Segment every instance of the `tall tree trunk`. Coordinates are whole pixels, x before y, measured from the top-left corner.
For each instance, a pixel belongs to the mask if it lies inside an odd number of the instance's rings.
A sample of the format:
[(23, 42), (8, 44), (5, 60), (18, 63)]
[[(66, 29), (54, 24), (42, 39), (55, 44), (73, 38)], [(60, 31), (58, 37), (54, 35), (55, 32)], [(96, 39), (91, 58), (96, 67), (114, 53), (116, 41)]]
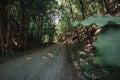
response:
[[(4, 54), (4, 45), (2, 32), (2, 24), (1, 20), (2, 16), (1, 18), (1, 11), (0, 14), (0, 44), (1, 50), (0, 51), (2, 52), (0, 52), (3, 57)], [(0, 10), (1, 10), (1, 9), (0, 8)]]
[(27, 48), (28, 36), (28, 30), (29, 22), (27, 22), (25, 33), (25, 37), (24, 46), (24, 50), (28, 49)]
[(6, 24), (7, 15), (6, 8), (7, 4), (6, 1), (2, 0), (0, 0), (0, 25), (1, 23), (0, 27), (1, 25), (0, 29), (1, 31), (0, 32), (1, 42), (1, 46), (2, 54), (4, 57), (5, 49), (5, 44), (4, 44), (6, 40), (6, 31), (5, 33), (6, 29), (6, 26), (7, 22)]
[(81, 3), (81, 8), (83, 19), (84, 21), (85, 17), (84, 10), (84, 6), (82, 0), (79, 0), (80, 5)]
[(74, 21), (74, 17), (72, 5), (70, 0), (69, 0), (70, 12), (71, 12), (72, 20), (73, 21)]
[(29, 24), (30, 12), (30, 6), (31, 2), (29, 0), (27, 1), (28, 3), (28, 10), (26, 22), (25, 33), (25, 37), (24, 46), (24, 50), (28, 49), (27, 48), (28, 36), (28, 30)]
[(43, 24), (44, 14), (42, 12), (41, 18), (40, 31), (40, 41), (39, 39), (40, 43), (43, 43), (42, 37), (43, 35), (42, 31), (43, 33), (42, 29), (43, 31)]
[(23, 24), (24, 12), (24, 4), (23, 6), (24, 2), (23, 0), (20, 0), (20, 23), (19, 34), (18, 43), (18, 47), (17, 51), (19, 52), (20, 51), (20, 47), (22, 47), (22, 43), (23, 39), (22, 40), (22, 35), (23, 31), (22, 33), (23, 29)]
[(6, 39), (7, 47), (7, 49), (6, 52), (7, 50), (6, 54), (9, 52), (11, 47), (10, 42), (11, 42), (10, 39), (11, 28), (10, 27), (10, 0), (8, 0), (7, 9), (7, 39), (6, 37), (7, 41)]
[(41, 25), (40, 27), (41, 18), (40, 14), (42, 13), (38, 12), (37, 16), (38, 14), (37, 23), (38, 28), (37, 26), (38, 29), (37, 34), (38, 32), (37, 37), (38, 37), (37, 40), (39, 45), (40, 41), (39, 43), (40, 35), (40, 29)]

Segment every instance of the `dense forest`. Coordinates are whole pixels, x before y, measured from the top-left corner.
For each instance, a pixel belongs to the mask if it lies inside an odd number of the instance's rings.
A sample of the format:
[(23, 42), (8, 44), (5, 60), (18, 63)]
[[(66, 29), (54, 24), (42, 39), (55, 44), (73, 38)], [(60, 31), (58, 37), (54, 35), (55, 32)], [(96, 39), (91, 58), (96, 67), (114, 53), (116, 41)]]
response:
[(1, 0), (0, 3), (0, 53), (1, 53), (0, 55), (4, 55), (5, 57), (8, 53), (11, 54), (28, 49), (35, 48), (35, 47), (43, 45), (43, 43), (47, 43), (45, 42), (51, 43), (53, 42), (55, 33), (55, 20), (53, 19), (55, 14), (57, 14), (57, 1), (53, 0), (51, 1), (37, 0), (35, 1), (31, 0), (27, 1), (29, 0), (24, 1), (20, 0)]
[[(119, 60), (120, 54), (119, 55), (120, 41), (120, 36), (119, 38), (120, 30), (120, 1), (118, 0), (0, 0), (0, 57), (5, 57), (17, 55), (17, 53), (42, 47), (55, 43), (61, 43), (68, 46), (69, 44), (75, 45), (70, 48), (75, 50), (72, 51), (80, 50), (80, 53), (75, 52), (73, 52), (77, 54), (71, 54), (72, 61), (73, 60), (77, 60), (79, 64), (83, 71), (86, 70), (85, 64), (81, 64), (85, 62), (85, 60), (81, 59), (81, 56), (85, 58), (88, 63), (87, 65), (91, 64), (95, 68), (99, 68), (98, 72), (101, 70), (105, 71), (107, 73), (111, 71), (116, 72), (118, 78), (118, 74), (120, 70), (120, 64)], [(81, 79), (82, 80), (102, 80), (100, 79), (96, 79), (95, 77), (98, 73), (95, 73), (96, 75), (88, 76), (91, 78)], [(103, 76), (106, 80), (111, 80), (107, 78), (106, 78)], [(88, 71), (90, 67), (90, 66), (87, 69)], [(92, 64), (95, 62), (97, 64)], [(100, 67), (102, 66), (100, 65), (104, 66), (106, 67)], [(96, 37), (97, 35), (97, 39), (96, 41)], [(91, 69), (94, 70), (96, 69)], [(90, 71), (89, 72), (92, 74)]]
[[(96, 13), (101, 14), (105, 14), (110, 13), (111, 15), (118, 16), (120, 15), (119, 12), (119, 2), (116, 0), (117, 1), (111, 0), (100, 0), (102, 1), (96, 0), (87, 0), (85, 1), (79, 0), (74, 1), (76, 0), (60, 1), (62, 0), (55, 1), (57, 0), (47, 1), (38, 0), (34, 1), (30, 0), (29, 1), (15, 0), (1, 0), (0, 3), (0, 50), (1, 54), (0, 55), (7, 55), (8, 53), (10, 54), (24, 50), (33, 48), (39, 46), (43, 45), (45, 43), (51, 43), (57, 40), (59, 41), (61, 40), (60, 38), (63, 38), (64, 33), (67, 33), (71, 35), (73, 40), (77, 38), (80, 35), (84, 35), (80, 34), (80, 31), (82, 27), (78, 27), (79, 32), (78, 30), (77, 32), (77, 28), (71, 27), (71, 22), (76, 21), (80, 21), (85, 19), (85, 18), (90, 16)], [(75, 32), (77, 33), (75, 34), (71, 34)], [(58, 34), (59, 36), (58, 38), (57, 36)], [(66, 40), (65, 38), (64, 42)]]

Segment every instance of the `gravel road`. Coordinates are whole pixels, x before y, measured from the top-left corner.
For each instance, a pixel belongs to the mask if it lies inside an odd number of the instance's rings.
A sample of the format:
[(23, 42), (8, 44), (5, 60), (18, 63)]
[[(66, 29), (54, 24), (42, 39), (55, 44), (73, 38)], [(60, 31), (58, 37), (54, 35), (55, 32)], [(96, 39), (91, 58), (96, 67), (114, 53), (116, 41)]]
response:
[[(33, 52), (29, 54), (13, 60), (7, 61), (3, 63), (0, 64), (0, 80), (72, 80), (72, 78), (66, 79), (68, 78), (60, 78), (62, 77), (60, 76), (66, 75), (67, 77), (67, 74), (68, 74), (69, 78), (72, 73), (68, 73), (64, 74), (64, 73), (63, 69), (64, 70), (66, 69), (64, 56), (65, 49), (64, 45), (63, 45), (58, 44), (54, 45), (50, 47), (46, 48), (42, 50), (38, 50)], [(71, 72), (70, 70), (67, 72)], [(68, 69), (70, 69), (69, 66)]]

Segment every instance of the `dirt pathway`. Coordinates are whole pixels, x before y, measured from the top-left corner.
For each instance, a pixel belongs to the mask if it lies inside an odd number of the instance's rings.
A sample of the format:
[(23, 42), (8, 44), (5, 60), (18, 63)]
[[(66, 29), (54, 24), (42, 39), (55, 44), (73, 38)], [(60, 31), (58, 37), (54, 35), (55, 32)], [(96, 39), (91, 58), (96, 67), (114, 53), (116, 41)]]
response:
[[(5, 63), (0, 64), (0, 80), (72, 80), (72, 74), (70, 65), (65, 61), (64, 57), (65, 47), (63, 45), (57, 44), (55, 45), (42, 50), (38, 50), (31, 53), (33, 54), (29, 54), (19, 58), (5, 62)], [(66, 77), (67, 76), (69, 77)]]

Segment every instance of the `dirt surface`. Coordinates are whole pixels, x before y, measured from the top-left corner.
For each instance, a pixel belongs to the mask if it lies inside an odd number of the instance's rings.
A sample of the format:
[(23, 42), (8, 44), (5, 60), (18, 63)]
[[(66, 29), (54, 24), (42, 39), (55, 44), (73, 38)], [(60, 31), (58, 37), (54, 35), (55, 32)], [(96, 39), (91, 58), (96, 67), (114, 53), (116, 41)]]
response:
[(5, 62), (0, 64), (0, 80), (73, 80), (72, 77), (72, 68), (68, 61), (67, 62), (64, 56), (65, 52), (65, 48), (64, 45), (58, 44), (55, 45), (42, 50), (38, 50), (33, 52), (32, 53), (16, 59), (8, 61)]

